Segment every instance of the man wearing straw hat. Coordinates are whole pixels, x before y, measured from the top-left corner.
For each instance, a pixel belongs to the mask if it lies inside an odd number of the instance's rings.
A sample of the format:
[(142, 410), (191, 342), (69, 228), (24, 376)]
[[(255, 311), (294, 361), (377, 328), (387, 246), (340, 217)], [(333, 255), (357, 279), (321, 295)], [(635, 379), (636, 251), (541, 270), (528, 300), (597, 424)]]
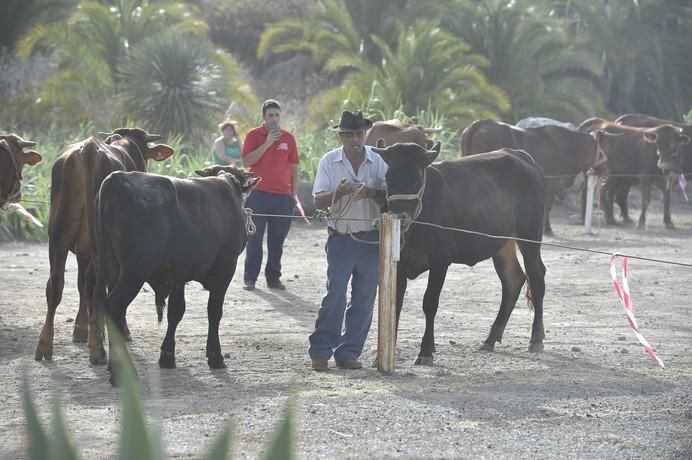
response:
[[(359, 360), (371, 323), (378, 282), (378, 233), (373, 224), (373, 220), (379, 217), (385, 200), (384, 186), (387, 166), (381, 157), (364, 144), (364, 133), (373, 124), (359, 112), (343, 111), (339, 124), (331, 129), (337, 132), (342, 146), (327, 153), (320, 160), (313, 187), (313, 194), (316, 208), (330, 211), (328, 226), (329, 235), (326, 246), (327, 260), (327, 291), (322, 300), (314, 330), (309, 339), (309, 353), (314, 371), (328, 371), (328, 361), (333, 355), (337, 367), (343, 369), (359, 369), (363, 367)], [(351, 299), (347, 304), (347, 290), (351, 280)]]

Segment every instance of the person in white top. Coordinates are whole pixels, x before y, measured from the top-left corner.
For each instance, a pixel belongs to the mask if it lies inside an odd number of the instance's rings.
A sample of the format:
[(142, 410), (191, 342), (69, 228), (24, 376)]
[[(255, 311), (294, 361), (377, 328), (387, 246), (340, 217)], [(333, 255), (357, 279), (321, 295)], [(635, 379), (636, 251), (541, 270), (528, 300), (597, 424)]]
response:
[[(363, 366), (358, 360), (369, 331), (378, 284), (378, 233), (372, 222), (380, 216), (385, 200), (385, 174), (388, 167), (381, 157), (364, 144), (365, 131), (373, 124), (359, 112), (344, 111), (341, 116), (340, 123), (331, 129), (337, 132), (342, 146), (327, 153), (320, 160), (313, 187), (313, 194), (316, 209), (330, 209), (329, 234), (326, 246), (328, 270), (327, 292), (323, 298), (313, 332), (309, 338), (309, 353), (314, 371), (328, 371), (328, 362), (333, 354), (337, 367), (347, 369), (358, 369)], [(351, 299), (347, 304), (347, 290), (351, 280)]]

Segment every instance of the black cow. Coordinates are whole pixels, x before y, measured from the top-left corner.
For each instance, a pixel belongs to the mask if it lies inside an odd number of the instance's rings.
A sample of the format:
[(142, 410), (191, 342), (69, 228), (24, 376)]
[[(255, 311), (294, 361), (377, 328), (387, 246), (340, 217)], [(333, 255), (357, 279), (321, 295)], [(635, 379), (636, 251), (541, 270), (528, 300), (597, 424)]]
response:
[[(549, 216), (555, 194), (573, 185), (576, 175), (583, 173), (585, 177), (588, 169), (600, 167), (606, 159), (591, 135), (556, 125), (547, 125), (523, 129), (509, 124), (492, 120), (479, 120), (474, 122), (463, 131), (461, 139), (461, 153), (462, 157), (504, 148), (520, 149), (528, 152), (541, 167), (545, 174), (545, 191), (544, 232), (547, 236), (553, 234)], [(584, 209), (585, 194), (583, 194), (582, 209)]]
[(630, 187), (638, 183), (641, 189), (642, 201), (642, 208), (638, 223), (638, 228), (644, 228), (646, 223), (646, 212), (650, 201), (651, 185), (655, 185), (662, 189), (664, 197), (664, 223), (667, 228), (674, 228), (671, 216), (671, 196), (672, 182), (681, 172), (681, 162), (679, 147), (690, 142), (690, 138), (682, 133), (680, 128), (670, 125), (663, 125), (647, 129), (630, 127), (608, 123), (603, 125), (595, 133), (596, 139), (608, 158), (607, 165), (608, 176), (601, 192), (602, 201), (607, 223), (612, 225), (616, 223), (613, 210), (613, 202), (617, 201), (624, 222), (632, 222), (628, 212), (627, 197)]
[(6, 135), (0, 135), (0, 210), (7, 204), (18, 201), (21, 197), (21, 190), (22, 170), (25, 164), (32, 166), (42, 161), (42, 156), (37, 152), (33, 150), (25, 150), (25, 148), (35, 146), (36, 142), (25, 140), (15, 134), (10, 134)]
[[(159, 365), (163, 368), (175, 368), (175, 330), (185, 311), (185, 283), (192, 280), (200, 282), (209, 292), (207, 311), (209, 323), (206, 351), (208, 365), (212, 368), (225, 368), (218, 332), (225, 294), (235, 272), (238, 256), (244, 249), (247, 240), (246, 219), (243, 209), (244, 196), (260, 179), (251, 177), (242, 169), (231, 166), (216, 166), (196, 172), (204, 178), (182, 179), (137, 172), (114, 172), (104, 180), (97, 199), (98, 262), (94, 304), (100, 311), (106, 310), (120, 332), (124, 330), (126, 310), (146, 281), (152, 286), (158, 299), (169, 297), (167, 333), (161, 347)], [(159, 309), (159, 322), (162, 313)]]
[[(381, 155), (389, 166), (386, 176), (388, 210), (401, 216), (404, 239), (397, 274), (397, 324), (408, 279), (414, 279), (426, 270), (430, 271), (423, 304), (427, 324), (416, 364), (432, 365), (434, 350), (434, 322), (445, 277), (450, 263), (460, 263), (472, 266), (491, 257), (502, 285), (502, 298), (499, 312), (481, 349), (492, 351), (496, 342), (501, 342), (504, 330), (524, 283), (528, 277), (527, 297), (535, 310), (529, 351), (542, 352), (544, 338), (543, 317), (544, 279), (546, 270), (541, 259), (540, 244), (513, 240), (514, 237), (541, 242), (544, 207), (544, 181), (542, 169), (525, 151), (506, 149), (475, 155), (457, 160), (431, 164), (440, 152), (439, 142), (430, 151), (412, 143), (395, 144), (385, 148), (382, 140), (374, 150)], [(497, 238), (424, 226), (428, 223), (507, 237)], [(519, 264), (516, 251), (517, 245), (522, 253), (526, 275)]]

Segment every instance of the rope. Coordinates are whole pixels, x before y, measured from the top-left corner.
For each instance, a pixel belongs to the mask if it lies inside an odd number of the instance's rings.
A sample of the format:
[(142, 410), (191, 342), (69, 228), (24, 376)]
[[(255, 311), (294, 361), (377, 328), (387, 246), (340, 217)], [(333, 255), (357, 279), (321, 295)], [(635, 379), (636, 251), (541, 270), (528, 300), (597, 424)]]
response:
[(242, 207), (242, 211), (245, 219), (245, 226), (246, 232), (248, 236), (254, 235), (256, 232), (256, 226), (252, 219), (253, 212), (251, 208)]

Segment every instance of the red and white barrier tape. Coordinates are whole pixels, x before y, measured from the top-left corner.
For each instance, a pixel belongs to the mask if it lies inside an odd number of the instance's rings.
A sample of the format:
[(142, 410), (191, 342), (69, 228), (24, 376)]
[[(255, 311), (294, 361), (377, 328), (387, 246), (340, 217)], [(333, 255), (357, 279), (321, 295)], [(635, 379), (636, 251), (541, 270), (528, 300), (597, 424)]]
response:
[(297, 207), (301, 215), (306, 223), (311, 224), (306, 215), (303, 207), (301, 202), (297, 195), (295, 195), (294, 198), (296, 203), (296, 207)]
[(39, 220), (28, 211), (19, 203), (10, 203), (9, 206), (15, 209), (24, 217), (29, 221), (41, 228), (45, 227)]
[(687, 183), (686, 179), (684, 174), (679, 174), (678, 179), (679, 185), (681, 189), (686, 202), (690, 202), (686, 191)]
[(611, 260), (611, 266), (610, 270), (614, 284), (615, 291), (620, 299), (626, 314), (629, 323), (634, 333), (639, 341), (644, 347), (646, 353), (648, 354), (663, 368), (665, 367), (663, 362), (658, 356), (652, 347), (640, 332), (633, 311), (633, 302), (630, 293), (627, 276), (628, 270), (628, 257), (622, 257), (622, 285), (618, 279), (616, 265), (617, 255), (612, 255)]

